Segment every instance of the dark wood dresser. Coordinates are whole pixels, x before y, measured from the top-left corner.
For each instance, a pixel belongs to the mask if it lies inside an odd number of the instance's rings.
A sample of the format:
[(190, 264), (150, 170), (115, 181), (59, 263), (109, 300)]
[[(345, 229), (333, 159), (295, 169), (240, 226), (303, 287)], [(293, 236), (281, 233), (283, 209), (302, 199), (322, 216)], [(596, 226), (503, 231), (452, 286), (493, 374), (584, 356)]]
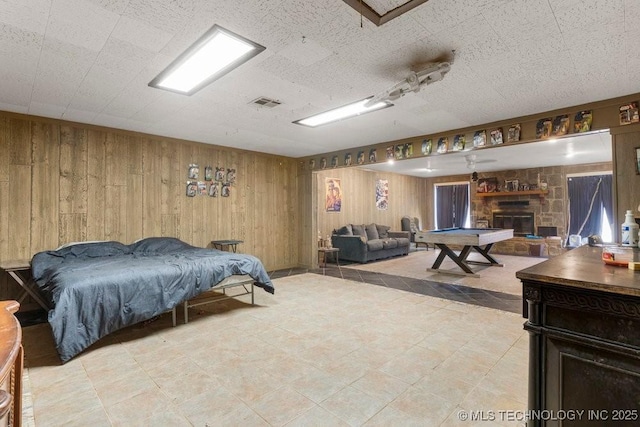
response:
[(524, 328), (530, 333), (529, 361), (528, 420), (527, 426), (640, 426), (640, 271), (606, 265), (601, 259), (602, 248), (583, 246), (516, 273), (523, 285), (523, 297), (526, 301), (528, 314)]
[(17, 312), (20, 306), (17, 301), (0, 301), (0, 426), (8, 426), (17, 427), (21, 426), (23, 353), (21, 342), (22, 336), (21, 326), (13, 313)]

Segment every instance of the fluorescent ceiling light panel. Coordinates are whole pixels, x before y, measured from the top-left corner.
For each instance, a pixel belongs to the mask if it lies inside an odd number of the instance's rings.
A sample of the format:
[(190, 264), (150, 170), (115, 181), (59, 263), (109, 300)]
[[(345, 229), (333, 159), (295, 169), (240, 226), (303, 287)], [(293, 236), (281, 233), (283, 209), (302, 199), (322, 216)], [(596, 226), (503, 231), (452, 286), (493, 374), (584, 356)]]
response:
[(352, 117), (357, 116), (392, 106), (395, 105), (388, 101), (381, 101), (369, 107), (365, 107), (366, 102), (373, 97), (368, 97), (368, 98), (331, 110), (319, 114), (295, 121), (293, 123), (311, 127), (315, 127)]
[(191, 95), (266, 49), (264, 47), (217, 25), (215, 25), (156, 77), (150, 82), (149, 86), (184, 94)]

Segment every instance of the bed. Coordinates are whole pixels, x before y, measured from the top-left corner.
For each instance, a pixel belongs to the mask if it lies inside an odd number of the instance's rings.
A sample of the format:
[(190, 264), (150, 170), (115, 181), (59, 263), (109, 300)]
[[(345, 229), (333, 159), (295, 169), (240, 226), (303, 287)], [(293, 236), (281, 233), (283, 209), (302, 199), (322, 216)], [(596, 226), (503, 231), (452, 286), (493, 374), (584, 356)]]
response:
[(225, 279), (240, 276), (240, 280), (232, 283), (247, 285), (247, 277), (252, 278), (251, 291), (255, 285), (270, 293), (274, 293), (274, 288), (262, 263), (255, 256), (194, 247), (176, 238), (151, 237), (126, 245), (117, 241), (79, 243), (35, 254), (31, 263), (33, 278), (51, 308), (48, 315), (56, 347), (62, 362), (66, 362), (103, 337), (124, 327), (153, 318), (168, 311), (173, 311), (175, 322), (175, 307), (219, 286), (225, 286)]

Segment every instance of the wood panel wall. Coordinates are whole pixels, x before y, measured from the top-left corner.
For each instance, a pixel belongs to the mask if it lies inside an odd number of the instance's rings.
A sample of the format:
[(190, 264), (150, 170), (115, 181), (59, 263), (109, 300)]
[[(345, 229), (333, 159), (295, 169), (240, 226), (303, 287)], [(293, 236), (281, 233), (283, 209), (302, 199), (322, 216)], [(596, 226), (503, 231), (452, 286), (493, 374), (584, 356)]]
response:
[[(427, 181), (422, 178), (400, 175), (391, 173), (367, 171), (351, 168), (342, 168), (327, 171), (315, 172), (315, 201), (317, 221), (315, 232), (316, 240), (318, 231), (324, 238), (334, 230), (348, 223), (355, 224), (365, 224), (376, 223), (390, 226), (392, 230), (397, 231), (401, 230), (401, 218), (406, 215), (424, 218), (430, 205), (426, 197), (426, 189)], [(325, 182), (327, 178), (341, 179), (342, 195), (342, 204), (341, 213), (325, 212)], [(389, 186), (389, 204), (386, 210), (376, 209), (375, 196), (376, 180), (387, 179)]]
[(613, 154), (614, 172), (613, 176), (614, 186), (617, 190), (614, 193), (614, 201), (615, 217), (617, 222), (614, 230), (619, 242), (621, 237), (620, 225), (624, 222), (626, 210), (632, 210), (636, 218), (640, 217), (640, 178), (636, 156), (636, 148), (640, 148), (640, 125), (630, 125), (611, 129), (613, 144)]
[[(211, 145), (8, 113), (0, 113), (0, 260), (29, 259), (38, 251), (53, 249), (62, 244), (75, 241), (112, 240), (130, 243), (140, 238), (152, 236), (174, 236), (196, 246), (207, 247), (213, 239), (244, 239), (238, 250), (258, 256), (269, 270), (296, 267), (299, 263), (299, 208), (297, 184), (298, 162), (293, 159)], [(237, 169), (237, 178), (230, 197), (186, 196), (187, 170), (190, 163), (199, 163), (202, 181), (206, 165)], [(0, 299), (15, 297), (16, 287), (7, 277), (0, 277)]]

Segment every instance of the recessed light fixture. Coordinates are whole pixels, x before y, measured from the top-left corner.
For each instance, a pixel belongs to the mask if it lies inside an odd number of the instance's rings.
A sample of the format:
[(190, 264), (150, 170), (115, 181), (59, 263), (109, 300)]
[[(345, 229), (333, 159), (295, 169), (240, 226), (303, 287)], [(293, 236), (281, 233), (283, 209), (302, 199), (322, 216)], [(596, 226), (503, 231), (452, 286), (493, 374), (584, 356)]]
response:
[(265, 50), (265, 47), (221, 27), (216, 24), (150, 82), (148, 86), (167, 90), (187, 95), (191, 95), (250, 59)]
[(302, 119), (294, 121), (293, 123), (311, 127), (315, 127), (352, 117), (379, 110), (385, 108), (395, 105), (388, 101), (380, 101), (368, 107), (364, 107), (367, 101), (372, 98), (372, 96), (365, 99), (330, 110)]

